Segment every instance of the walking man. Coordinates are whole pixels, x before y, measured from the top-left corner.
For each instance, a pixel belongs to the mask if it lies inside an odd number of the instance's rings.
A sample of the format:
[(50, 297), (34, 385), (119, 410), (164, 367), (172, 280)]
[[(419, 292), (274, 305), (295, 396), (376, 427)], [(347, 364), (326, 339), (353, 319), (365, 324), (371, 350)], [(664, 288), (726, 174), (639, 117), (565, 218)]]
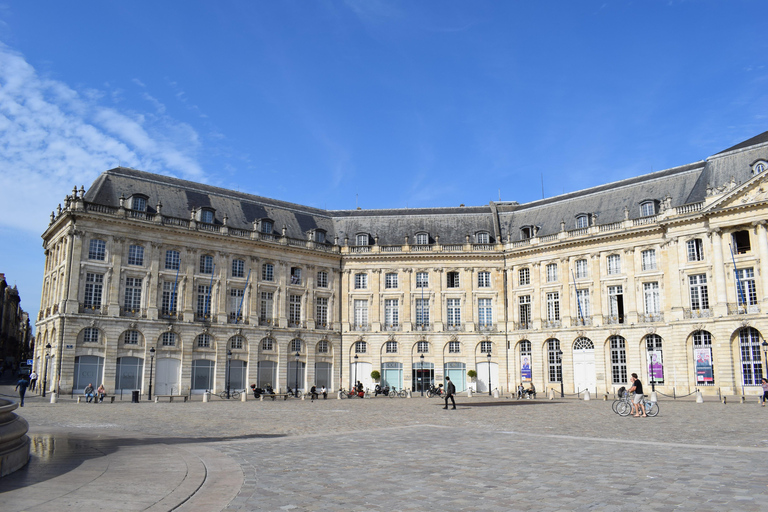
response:
[(29, 381), (28, 381), (26, 376), (22, 374), (20, 377), (15, 389), (19, 391), (20, 401), (20, 407), (24, 407), (24, 399), (26, 390), (29, 385)]
[(445, 397), (445, 405), (444, 409), (448, 409), (448, 400), (450, 399), (453, 405), (452, 409), (456, 409), (456, 406), (454, 397), (456, 390), (454, 385), (448, 376), (446, 377), (447, 385)]
[(33, 370), (29, 376), (30, 382), (29, 388), (31, 392), (36, 390), (36, 383), (38, 379), (38, 374)]

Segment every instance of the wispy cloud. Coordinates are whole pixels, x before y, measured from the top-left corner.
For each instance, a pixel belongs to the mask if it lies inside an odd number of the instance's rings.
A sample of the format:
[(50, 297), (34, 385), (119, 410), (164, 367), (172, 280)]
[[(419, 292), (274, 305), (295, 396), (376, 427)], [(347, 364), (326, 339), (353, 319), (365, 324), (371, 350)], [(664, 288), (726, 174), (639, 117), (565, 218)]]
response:
[[(21, 54), (0, 43), (0, 187), (8, 192), (0, 205), (0, 225), (13, 226), (40, 234), (46, 225), (48, 214), (76, 184), (88, 186), (103, 170), (121, 165), (203, 181), (203, 170), (196, 157), (201, 145), (199, 136), (192, 126), (165, 115), (165, 106), (146, 92), (144, 96), (154, 107), (154, 112), (140, 113), (102, 104), (105, 98), (120, 99), (124, 92), (107, 84), (106, 91), (87, 89), (79, 91), (62, 82), (40, 76)], [(138, 87), (147, 88), (139, 79), (132, 79)]]

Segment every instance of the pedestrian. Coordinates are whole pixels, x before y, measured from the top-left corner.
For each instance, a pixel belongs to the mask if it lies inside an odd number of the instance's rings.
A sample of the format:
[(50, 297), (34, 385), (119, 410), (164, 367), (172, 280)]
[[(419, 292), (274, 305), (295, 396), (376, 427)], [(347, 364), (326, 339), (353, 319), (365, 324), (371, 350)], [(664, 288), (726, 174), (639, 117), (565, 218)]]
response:
[(24, 405), (24, 399), (26, 390), (29, 385), (29, 381), (28, 381), (26, 376), (22, 374), (20, 377), (15, 389), (19, 391), (20, 401), (20, 406), (23, 407)]
[(768, 400), (768, 379), (764, 378), (762, 378), (762, 387), (763, 391), (762, 402), (762, 406), (765, 407), (766, 401), (767, 398)]
[[(632, 373), (631, 376), (632, 385), (628, 391), (636, 393), (633, 398), (632, 409), (634, 417), (647, 417), (647, 416), (643, 402), (644, 395), (642, 383), (639, 379), (636, 373)], [(639, 413), (642, 412), (642, 415)]]
[(454, 385), (448, 376), (446, 378), (447, 384), (445, 396), (445, 405), (444, 409), (448, 409), (448, 400), (450, 399), (453, 405), (452, 409), (456, 409), (456, 405), (454, 397), (456, 390)]
[(36, 383), (38, 379), (38, 374), (33, 370), (30, 375), (30, 383), (29, 388), (31, 391), (35, 391), (36, 387)]
[(90, 403), (95, 397), (95, 391), (92, 383), (89, 383), (87, 387), (84, 390), (84, 394), (86, 398), (87, 403)]

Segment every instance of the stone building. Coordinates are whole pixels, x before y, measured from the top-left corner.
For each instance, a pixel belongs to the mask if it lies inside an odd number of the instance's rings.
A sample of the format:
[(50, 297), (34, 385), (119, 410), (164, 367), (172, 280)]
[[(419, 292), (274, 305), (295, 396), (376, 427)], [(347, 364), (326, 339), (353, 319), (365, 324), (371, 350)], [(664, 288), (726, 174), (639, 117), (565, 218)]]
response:
[(9, 286), (6, 281), (5, 274), (0, 273), (0, 369), (5, 365), (17, 366), (31, 356), (34, 341), (29, 316), (20, 306), (21, 298), (16, 286)]
[(706, 394), (758, 394), (763, 365), (768, 306), (768, 183), (768, 131), (699, 162), (530, 203), (492, 202), (485, 206), (417, 209), (326, 211), (125, 168), (106, 170), (87, 191), (75, 189), (53, 215), (44, 237), (46, 258), (36, 357), (41, 360), (50, 344), (51, 380), (65, 393), (102, 380), (109, 389), (147, 391), (151, 364), (156, 394), (193, 393), (248, 385), (349, 387), (357, 379), (372, 388), (371, 370), (379, 370), (383, 383), (416, 391), (449, 375), (459, 388), (512, 390), (521, 382), (534, 382), (538, 390), (609, 392), (625, 384), (633, 371), (664, 393), (682, 395), (699, 388)]

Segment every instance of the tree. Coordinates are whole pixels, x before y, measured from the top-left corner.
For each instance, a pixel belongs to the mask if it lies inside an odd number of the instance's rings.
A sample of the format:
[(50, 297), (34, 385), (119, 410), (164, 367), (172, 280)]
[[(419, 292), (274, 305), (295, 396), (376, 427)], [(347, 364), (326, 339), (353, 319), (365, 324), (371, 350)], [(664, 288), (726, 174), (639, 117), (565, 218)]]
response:
[(380, 379), (381, 375), (379, 371), (375, 370), (374, 369), (371, 373), (371, 377), (374, 381), (378, 381)]

